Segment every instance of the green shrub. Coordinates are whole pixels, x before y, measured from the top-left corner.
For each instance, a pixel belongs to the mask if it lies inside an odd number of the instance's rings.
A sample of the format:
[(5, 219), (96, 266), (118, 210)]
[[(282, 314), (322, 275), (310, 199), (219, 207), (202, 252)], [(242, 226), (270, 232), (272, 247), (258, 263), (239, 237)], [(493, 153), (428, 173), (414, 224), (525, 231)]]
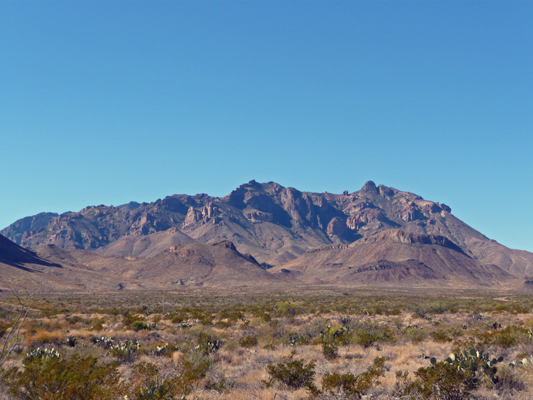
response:
[(472, 389), (465, 385), (465, 381), (471, 381), (473, 373), (469, 371), (464, 371), (456, 368), (450, 364), (445, 362), (439, 362), (427, 368), (419, 368), (415, 373), (416, 380), (407, 382), (400, 395), (410, 399), (426, 399), (461, 400), (469, 398)]
[(137, 320), (132, 323), (130, 327), (133, 331), (137, 332), (141, 330), (151, 330), (156, 329), (157, 325), (155, 323), (151, 324), (147, 324), (146, 322), (139, 320)]
[(130, 328), (131, 330), (131, 325), (137, 321), (143, 321), (144, 319), (145, 318), (136, 315), (130, 314), (128, 311), (124, 317), (122, 321), (122, 323), (125, 328)]
[(448, 311), (448, 306), (444, 303), (440, 301), (438, 301), (431, 303), (429, 306), (429, 312), (433, 314), (442, 314)]
[(11, 395), (16, 399), (26, 400), (33, 399), (61, 400), (68, 399), (86, 399), (115, 400), (119, 394), (124, 393), (124, 386), (120, 381), (116, 363), (98, 365), (97, 359), (91, 356), (82, 359), (79, 355), (75, 355), (69, 360), (55, 358), (45, 359), (36, 359), (26, 364), (22, 373), (15, 367), (7, 372), (3, 381)]
[(233, 387), (234, 387), (236, 382), (228, 381), (225, 376), (217, 376), (214, 378), (208, 379), (205, 385), (205, 390), (213, 390), (221, 394), (228, 394)]
[(500, 331), (494, 332), (492, 335), (492, 340), (493, 344), (497, 346), (505, 349), (510, 348), (517, 345), (518, 343), (527, 338), (527, 331), (525, 328), (521, 328), (514, 326), (507, 326), (506, 328)]
[(413, 344), (417, 344), (420, 343), (426, 339), (428, 335), (428, 333), (416, 325), (409, 325), (403, 330), (403, 334), (408, 338), (410, 339)]
[(442, 330), (440, 330), (436, 331), (430, 332), (430, 336), (432, 336), (435, 342), (445, 343), (446, 342), (450, 342), (453, 340), (452, 339), (448, 334), (447, 332)]
[(277, 304), (276, 305), (276, 312), (278, 316), (285, 317), (293, 317), (300, 313), (300, 307), (296, 304), (286, 301), (284, 301)]
[(315, 372), (314, 370), (315, 366), (315, 362), (313, 361), (306, 365), (303, 362), (303, 360), (294, 360), (292, 354), (287, 361), (283, 363), (278, 363), (277, 365), (271, 364), (267, 366), (267, 370), (270, 377), (269, 381), (262, 381), (268, 387), (277, 382), (287, 386), (292, 389), (297, 389), (305, 387), (312, 391), (316, 391), (316, 388), (313, 383)]
[(326, 373), (322, 379), (322, 390), (328, 392), (332, 395), (336, 395), (343, 394), (342, 398), (351, 399), (361, 399), (368, 391), (372, 387), (381, 383), (377, 379), (384, 376), (384, 368), (385, 358), (381, 357), (374, 359), (373, 364), (368, 370), (358, 375), (354, 375), (350, 373), (344, 374), (340, 374), (336, 372), (332, 373)]
[(240, 343), (241, 347), (247, 348), (256, 346), (258, 344), (258, 340), (256, 336), (245, 336), (239, 340), (239, 345)]
[(465, 351), (463, 353), (451, 354), (446, 360), (439, 362), (434, 358), (430, 360), (432, 366), (425, 368), (419, 368), (415, 373), (416, 380), (408, 383), (405, 387), (402, 395), (409, 396), (414, 396), (409, 398), (454, 400), (466, 399), (471, 397), (471, 392), (477, 388), (483, 383), (496, 383), (498, 380), (496, 375), (497, 369), (494, 365), (502, 361), (502, 357), (490, 360), (489, 355), (472, 348), (469, 352)]
[(201, 352), (194, 351), (185, 356), (178, 368), (178, 374), (174, 381), (176, 385), (177, 391), (181, 396), (180, 398), (184, 399), (186, 395), (190, 394), (203, 378), (205, 378), (211, 364), (211, 361), (207, 355)]
[(83, 320), (79, 315), (78, 317), (77, 315), (67, 319), (67, 321), (69, 324), (70, 325), (74, 325), (82, 321)]
[(207, 355), (217, 352), (223, 345), (222, 341), (209, 334), (205, 333), (200, 333), (197, 340), (197, 345), (195, 348), (195, 350)]
[(170, 400), (179, 393), (178, 384), (176, 379), (171, 379), (162, 377), (159, 375), (159, 371), (156, 365), (150, 363), (142, 362), (142, 363), (135, 365), (132, 370), (132, 376), (128, 390), (127, 400)]
[(324, 357), (328, 360), (332, 360), (338, 357), (338, 346), (334, 343), (323, 342), (322, 346), (322, 350)]
[[(346, 345), (350, 343), (351, 338), (350, 329), (343, 324), (342, 326), (336, 326), (332, 327), (331, 325), (327, 325), (323, 330), (320, 335), (323, 341), (328, 342), (334, 342), (338, 344)], [(348, 327), (351, 322), (347, 322)]]
[(370, 347), (376, 343), (390, 341), (392, 338), (392, 334), (388, 328), (382, 328), (376, 325), (370, 325), (370, 326), (363, 328), (357, 330), (354, 336), (354, 342), (360, 345), (364, 348)]
[(412, 308), (413, 313), (413, 317), (416, 316), (420, 318), (426, 318), (428, 311), (428, 310), (427, 306), (419, 304), (418, 304), (413, 307)]

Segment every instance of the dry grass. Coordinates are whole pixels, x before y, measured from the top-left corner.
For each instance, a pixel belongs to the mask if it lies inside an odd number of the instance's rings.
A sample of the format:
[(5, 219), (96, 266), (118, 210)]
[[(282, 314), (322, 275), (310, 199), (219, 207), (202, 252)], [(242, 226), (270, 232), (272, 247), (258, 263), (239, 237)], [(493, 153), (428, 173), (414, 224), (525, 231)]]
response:
[[(395, 371), (408, 371), (412, 377), (419, 368), (429, 366), (431, 356), (443, 361), (457, 346), (482, 345), (492, 355), (505, 357), (505, 364), (533, 354), (533, 334), (528, 336), (527, 331), (533, 328), (532, 303), (527, 297), (517, 297), (505, 302), (485, 296), (442, 297), (427, 293), (419, 297), (409, 294), (400, 294), (373, 296), (367, 293), (358, 297), (308, 294), (309, 297), (278, 297), (243, 293), (239, 296), (189, 295), (180, 292), (176, 297), (166, 296), (164, 307), (167, 313), (163, 314), (161, 305), (147, 294), (124, 299), (83, 298), (71, 303), (64, 299), (49, 298), (42, 302), (42, 312), (38, 307), (23, 328), (24, 340), (20, 353), (13, 355), (12, 362), (21, 368), (23, 355), (30, 349), (42, 346), (56, 348), (67, 358), (77, 353), (83, 356), (94, 355), (104, 362), (115, 361), (106, 348), (94, 343), (101, 336), (113, 338), (114, 342), (140, 341), (141, 347), (131, 363), (120, 360), (119, 372), (126, 382), (130, 378), (133, 365), (144, 362), (156, 365), (165, 377), (175, 376), (183, 362), (188, 359), (205, 337), (222, 340), (222, 347), (209, 355), (210, 365), (206, 376), (197, 382), (189, 399), (302, 399), (310, 396), (305, 389), (292, 390), (280, 383), (267, 388), (262, 382), (269, 379), (267, 365), (286, 362), (290, 356), (307, 364), (315, 362), (314, 384), (319, 388), (325, 373), (360, 374), (368, 369), (376, 357), (385, 357), (385, 376), (380, 379), (381, 385), (373, 390), (374, 398), (388, 399), (396, 382)], [(500, 388), (483, 386), (476, 393), (480, 399), (500, 398), (519, 399), (531, 398), (527, 394), (533, 391), (533, 367), (527, 366), (512, 370), (500, 369), (506, 386)], [(505, 348), (492, 339), (510, 325), (517, 329)], [(332, 360), (324, 356), (322, 344), (325, 340), (337, 340), (337, 355)], [(157, 328), (134, 332), (124, 321), (133, 317)], [(241, 347), (242, 339), (249, 336), (257, 338), (257, 344), (250, 347)], [(156, 346), (165, 344), (172, 346), (167, 355), (156, 355)], [(323, 335), (344, 327), (347, 333), (337, 339)], [(208, 383), (225, 382), (225, 390), (207, 389)], [(72, 304), (68, 313), (54, 313), (60, 304)], [(76, 347), (69, 347), (65, 341), (70, 335), (77, 338)], [(302, 340), (289, 346), (288, 338), (295, 334)], [(503, 328), (492, 329), (489, 325), (496, 322)], [(192, 327), (180, 326), (181, 321), (187, 321)], [(7, 312), (3, 321), (9, 321)]]

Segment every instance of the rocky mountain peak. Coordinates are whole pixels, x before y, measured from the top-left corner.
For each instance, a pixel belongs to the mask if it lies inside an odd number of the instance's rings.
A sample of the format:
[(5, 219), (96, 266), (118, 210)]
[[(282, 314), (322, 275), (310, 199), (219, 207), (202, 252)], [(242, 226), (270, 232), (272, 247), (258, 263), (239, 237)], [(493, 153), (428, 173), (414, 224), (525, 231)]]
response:
[(367, 181), (362, 188), (361, 191), (370, 193), (375, 194), (377, 194), (378, 191), (376, 185), (373, 181), (369, 180), (371, 181)]

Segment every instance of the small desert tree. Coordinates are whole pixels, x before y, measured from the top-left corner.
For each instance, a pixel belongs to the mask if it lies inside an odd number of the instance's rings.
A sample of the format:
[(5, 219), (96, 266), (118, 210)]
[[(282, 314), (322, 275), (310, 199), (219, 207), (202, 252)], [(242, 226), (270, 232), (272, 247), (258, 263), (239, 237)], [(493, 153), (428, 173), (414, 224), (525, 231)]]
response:
[(0, 382), (5, 374), (4, 366), (13, 352), (18, 347), (21, 336), (21, 329), (25, 322), (36, 298), (40, 291), (40, 289), (32, 293), (26, 291), (21, 294), (14, 291), (16, 290), (10, 289), (15, 299), (18, 308), (11, 327), (4, 335), (4, 336), (0, 342)]

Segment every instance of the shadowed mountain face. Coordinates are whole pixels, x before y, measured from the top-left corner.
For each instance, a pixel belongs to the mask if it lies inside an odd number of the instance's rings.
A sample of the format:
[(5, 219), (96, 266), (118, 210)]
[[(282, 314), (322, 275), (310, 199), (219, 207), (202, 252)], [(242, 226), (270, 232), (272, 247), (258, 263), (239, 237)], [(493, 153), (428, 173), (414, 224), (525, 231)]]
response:
[(494, 265), (484, 265), (468, 256), (455, 244), (443, 236), (416, 234), (399, 230), (388, 230), (348, 245), (332, 245), (310, 251), (283, 266), (273, 268), (269, 271), (277, 275), (291, 276), (307, 283), (325, 283), (338, 285), (359, 286), (373, 285), (378, 286), (431, 287), (450, 287), (459, 288), (479, 286), (499, 286), (503, 288), (516, 285), (518, 279)]
[(64, 248), (95, 250), (101, 255), (116, 256), (153, 257), (171, 246), (194, 243), (210, 243), (230, 239), (241, 253), (249, 253), (261, 263), (279, 266), (297, 258), (308, 250), (326, 245), (358, 243), (362, 239), (390, 229), (400, 229), (412, 233), (442, 236), (458, 247), (463, 253), (476, 259), (483, 264), (495, 264), (518, 276), (533, 275), (533, 253), (509, 249), (489, 239), (454, 216), (448, 206), (427, 200), (417, 195), (381, 185), (377, 186), (369, 180), (360, 191), (339, 194), (302, 192), (271, 182), (262, 184), (252, 181), (239, 187), (223, 198), (211, 197), (205, 194), (170, 196), (152, 203), (130, 203), (119, 207), (105, 206), (87, 207), (78, 212), (71, 212), (39, 219), (39, 223), (27, 224), (28, 218), (17, 222), (0, 232), (20, 245), (36, 249), (49, 243)]
[(83, 266), (69, 264), (60, 259), (55, 260), (48, 258), (45, 254), (35, 253), (19, 246), (0, 235), (0, 291), (16, 290), (20, 289), (32, 291), (39, 289), (46, 291), (85, 290), (109, 290), (114, 288), (119, 284), (110, 277), (97, 274)]
[(41, 258), (34, 252), (24, 248), (18, 245), (1, 235), (0, 236), (0, 263), (17, 268), (25, 268), (24, 264), (32, 264), (61, 267), (60, 266), (49, 262)]

